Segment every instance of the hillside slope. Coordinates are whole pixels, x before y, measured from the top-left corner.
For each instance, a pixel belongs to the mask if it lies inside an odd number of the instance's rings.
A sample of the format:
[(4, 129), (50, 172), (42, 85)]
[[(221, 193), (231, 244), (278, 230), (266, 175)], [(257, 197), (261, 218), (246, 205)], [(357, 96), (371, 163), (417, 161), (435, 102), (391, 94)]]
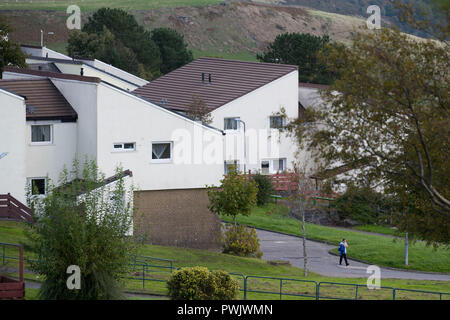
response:
[[(279, 34), (286, 32), (298, 32), (311, 33), (316, 35), (329, 34), (333, 40), (348, 42), (352, 32), (365, 26), (365, 19), (296, 7), (291, 7), (243, 2), (228, 2), (215, 5), (211, 5), (195, 7), (163, 8), (147, 10), (131, 10), (138, 20), (142, 24), (148, 29), (164, 26), (173, 28), (183, 34), (189, 46), (194, 52), (195, 56), (203, 55), (250, 60), (255, 60), (256, 53), (260, 52)], [(8, 16), (15, 30), (11, 35), (11, 39), (18, 42), (38, 45), (40, 40), (40, 30), (53, 31), (54, 35), (46, 35), (44, 41), (50, 47), (63, 48), (68, 36), (68, 30), (65, 23), (68, 15), (64, 12), (58, 11), (26, 10), (2, 10), (0, 14)], [(86, 21), (91, 13), (82, 14), (82, 20)]]

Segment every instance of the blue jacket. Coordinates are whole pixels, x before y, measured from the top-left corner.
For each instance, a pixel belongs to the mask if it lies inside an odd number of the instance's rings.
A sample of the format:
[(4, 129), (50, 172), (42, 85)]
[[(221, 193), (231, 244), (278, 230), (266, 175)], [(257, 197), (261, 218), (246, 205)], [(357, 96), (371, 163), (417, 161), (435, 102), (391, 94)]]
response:
[(343, 242), (341, 242), (339, 246), (338, 252), (339, 251), (341, 255), (344, 254), (346, 254), (346, 247), (345, 247)]

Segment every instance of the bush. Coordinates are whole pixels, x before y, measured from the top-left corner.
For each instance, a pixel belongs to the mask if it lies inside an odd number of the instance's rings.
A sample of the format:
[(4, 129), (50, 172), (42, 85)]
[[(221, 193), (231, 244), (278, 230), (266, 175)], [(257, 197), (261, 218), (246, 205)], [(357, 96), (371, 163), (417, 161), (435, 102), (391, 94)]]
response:
[(258, 189), (257, 194), (257, 204), (258, 206), (262, 206), (270, 202), (270, 196), (273, 194), (274, 190), (271, 179), (268, 176), (264, 175), (258, 173), (258, 174), (254, 175), (252, 179), (256, 184)]
[(239, 286), (237, 282), (231, 278), (229, 274), (223, 271), (216, 271), (210, 272), (206, 267), (193, 267), (191, 268), (183, 268), (173, 273), (167, 283), (169, 297), (173, 300), (230, 300), (235, 299), (239, 292)]
[(259, 240), (256, 231), (241, 225), (232, 225), (224, 232), (223, 243), (223, 253), (228, 253), (239, 256), (251, 256), (261, 258), (263, 254), (259, 248)]
[(335, 201), (335, 205), (341, 219), (349, 218), (358, 222), (365, 224), (372, 224), (379, 223), (384, 217), (383, 212), (389, 211), (391, 207), (391, 202), (387, 197), (368, 188), (352, 186), (352, 185), (347, 188), (346, 193), (341, 196)]

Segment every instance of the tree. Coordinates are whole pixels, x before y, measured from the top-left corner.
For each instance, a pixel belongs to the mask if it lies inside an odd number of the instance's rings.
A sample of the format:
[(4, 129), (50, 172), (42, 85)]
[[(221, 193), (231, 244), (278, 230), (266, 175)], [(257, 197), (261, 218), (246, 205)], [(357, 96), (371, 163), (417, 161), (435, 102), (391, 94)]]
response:
[[(392, 195), (409, 207), (413, 207), (423, 218), (433, 216), (432, 220), (446, 221), (446, 223), (434, 226), (433, 230), (416, 234), (431, 242), (441, 241), (448, 244), (447, 232), (450, 215), (450, 199), (448, 158), (449, 152), (449, 69), (450, 53), (448, 47), (434, 41), (418, 41), (395, 30), (383, 29), (373, 33), (357, 34), (351, 47), (332, 47), (327, 58), (329, 67), (340, 76), (329, 89), (323, 92), (324, 104), (320, 110), (310, 110), (307, 117), (294, 121), (289, 129), (296, 135), (300, 144), (318, 152), (326, 167), (334, 167), (344, 164), (352, 165), (359, 162), (358, 174), (348, 178), (357, 181), (362, 179), (370, 181), (372, 189), (377, 187)], [(421, 225), (421, 220), (415, 220), (416, 224)]]
[(67, 45), (68, 54), (73, 57), (95, 58), (104, 61), (128, 72), (142, 76), (141, 71), (139, 68), (139, 63), (135, 54), (132, 50), (124, 46), (122, 42), (116, 39), (116, 37), (104, 26), (102, 33), (94, 33), (90, 34), (85, 32), (74, 30), (69, 33), (68, 46)]
[(221, 187), (208, 187), (208, 191), (207, 191), (210, 203), (208, 207), (212, 212), (221, 215), (229, 215), (233, 217), (234, 224), (236, 225), (236, 216), (239, 214), (248, 215), (251, 213), (251, 209), (256, 205), (257, 197), (257, 187), (255, 181), (249, 180), (247, 175), (239, 174), (236, 168), (230, 168), (229, 173), (221, 181)]
[(264, 62), (298, 65), (299, 69), (299, 81), (324, 84), (331, 84), (335, 76), (327, 67), (324, 62), (319, 61), (318, 57), (318, 53), (323, 50), (325, 55), (329, 49), (326, 45), (330, 44), (330, 39), (328, 35), (320, 37), (309, 34), (289, 33), (279, 34), (275, 39), (274, 42), (270, 44), (265, 52), (257, 55), (257, 59)]
[(21, 67), (26, 67), (26, 61), (25, 63), (26, 56), (21, 50), (20, 45), (8, 39), (9, 34), (12, 30), (5, 17), (0, 16), (0, 78), (3, 71), (4, 67), (9, 65)]
[(134, 16), (121, 9), (101, 8), (90, 17), (87, 23), (83, 25), (82, 31), (91, 34), (95, 34), (102, 33), (105, 27), (115, 36), (118, 41), (122, 42), (124, 46), (128, 48), (135, 54), (138, 61), (151, 71), (154, 77), (160, 76), (161, 56), (158, 47), (151, 37), (151, 33), (138, 24)]
[[(128, 235), (132, 226), (133, 210), (130, 204), (134, 191), (126, 189), (121, 170), (117, 170), (117, 179), (115, 183), (105, 184), (105, 180), (94, 162), (86, 162), (81, 174), (76, 160), (72, 170), (73, 175), (69, 174), (67, 169), (63, 169), (58, 187), (49, 179), (47, 194), (43, 199), (34, 197), (29, 194), (29, 204), (33, 211), (35, 223), (26, 233), (30, 248), (40, 259), (31, 263), (32, 269), (45, 277), (39, 292), (40, 299), (81, 299), (85, 300), (116, 299), (121, 297), (121, 280), (135, 251), (136, 245)], [(67, 268), (73, 264), (80, 268), (81, 289), (69, 290), (66, 283), (68, 279)]]
[(176, 31), (172, 29), (168, 28), (159, 28), (151, 30), (151, 37), (158, 47), (161, 55), (162, 61), (160, 69), (161, 73), (165, 74), (182, 66), (192, 61), (193, 59), (193, 55), (191, 51), (187, 49), (187, 45), (184, 40), (184, 37)]
[(196, 121), (201, 121), (202, 123), (209, 124), (212, 122), (212, 117), (210, 111), (211, 111), (207, 106), (204, 100), (193, 94), (192, 98), (192, 102), (190, 103), (186, 112), (186, 115)]

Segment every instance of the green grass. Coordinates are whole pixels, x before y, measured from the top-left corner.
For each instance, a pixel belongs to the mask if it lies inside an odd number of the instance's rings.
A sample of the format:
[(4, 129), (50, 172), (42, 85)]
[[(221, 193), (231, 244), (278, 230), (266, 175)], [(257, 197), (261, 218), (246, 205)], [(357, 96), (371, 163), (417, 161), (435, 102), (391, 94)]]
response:
[[(143, 245), (139, 253), (143, 255), (172, 260), (175, 267), (198, 266), (204, 266), (212, 270), (223, 270), (231, 273), (242, 274), (246, 276), (273, 277), (306, 280), (312, 280), (318, 282), (331, 282), (366, 285), (367, 278), (348, 278), (328, 277), (309, 272), (308, 277), (304, 278), (302, 269), (286, 265), (272, 265), (261, 259), (238, 257), (221, 253), (195, 249), (150, 245)], [(429, 291), (450, 292), (450, 282), (440, 281), (431, 281), (382, 279), (381, 285), (385, 287), (391, 287)], [(167, 291), (165, 282), (151, 281), (146, 281), (143, 289), (142, 280), (134, 280), (128, 279), (124, 281), (124, 286), (127, 291), (152, 293), (166, 295)], [(0, 242), (11, 242), (16, 243), (24, 241), (23, 230), (23, 224), (2, 221), (0, 225)], [(280, 281), (276, 279), (256, 278), (248, 278), (248, 291), (266, 291), (279, 292)], [(283, 292), (297, 294), (314, 294), (314, 287), (306, 283), (286, 279), (283, 283)], [(338, 285), (322, 285), (321, 295), (348, 297), (354, 297), (354, 287)], [(389, 299), (393, 296), (391, 290), (369, 291), (361, 287), (359, 293), (365, 299)], [(145, 279), (167, 280), (171, 273), (163, 269), (153, 268), (153, 272), (146, 272)], [(279, 299), (279, 294), (256, 293), (248, 292), (247, 299)], [(42, 277), (27, 272), (24, 276), (27, 280), (41, 281)], [(285, 214), (286, 210), (275, 207), (272, 214), (277, 215)], [(141, 269), (136, 269), (130, 276), (142, 278)], [(233, 276), (243, 288), (243, 276), (233, 275)], [(419, 298), (426, 299), (436, 299), (437, 295), (428, 295)], [(32, 299), (34, 290), (30, 288), (30, 293), (26, 293)], [(265, 208), (258, 208), (258, 212), (265, 214)], [(15, 260), (8, 267), (17, 265)], [(11, 256), (17, 256), (17, 252), (11, 252)], [(16, 272), (8, 275), (18, 277)], [(29, 252), (25, 251), (25, 256), (30, 256)], [(159, 299), (159, 297), (149, 297), (149, 299)], [(294, 298), (284, 296), (283, 299)], [(242, 291), (239, 298), (243, 298)], [(402, 293), (405, 298), (407, 293)], [(408, 293), (410, 298), (413, 293)]]
[(403, 237), (406, 235), (388, 226), (378, 225), (362, 225), (360, 226), (353, 227), (353, 229), (363, 231), (388, 235), (392, 236)]
[(56, 1), (52, 0), (32, 0), (34, 1), (23, 0), (15, 1), (10, 0), (0, 2), (0, 10), (45, 10), (66, 11), (67, 7), (71, 5), (78, 5), (82, 11), (94, 11), (102, 7), (119, 8), (126, 10), (139, 10), (163, 8), (198, 6), (214, 5), (222, 2), (222, 0), (85, 0), (81, 1), (63, 0)]
[(256, 55), (251, 53), (247, 51), (242, 51), (237, 53), (223, 52), (211, 50), (207, 51), (202, 51), (198, 49), (192, 48), (191, 47), (191, 51), (193, 52), (194, 59), (196, 59), (200, 57), (210, 57), (227, 59), (236, 60), (248, 61), (257, 62)]
[[(382, 266), (414, 270), (436, 272), (450, 273), (450, 252), (448, 248), (439, 248), (435, 251), (433, 247), (428, 246), (423, 242), (409, 243), (409, 266), (404, 266), (404, 241), (401, 239), (394, 239), (381, 236), (364, 234), (349, 230), (345, 230), (339, 229), (307, 223), (306, 228), (307, 239), (322, 241), (332, 244), (338, 245), (342, 238), (346, 238), (349, 244), (348, 256), (372, 264)], [(286, 216), (286, 210), (274, 209), (280, 206), (270, 205), (262, 208), (255, 208), (250, 216), (245, 216), (239, 215), (237, 219), (238, 223), (250, 226), (301, 236), (301, 222), (290, 217)], [(221, 217), (226, 221), (231, 222), (231, 217)], [(338, 253), (337, 248), (333, 252)]]

